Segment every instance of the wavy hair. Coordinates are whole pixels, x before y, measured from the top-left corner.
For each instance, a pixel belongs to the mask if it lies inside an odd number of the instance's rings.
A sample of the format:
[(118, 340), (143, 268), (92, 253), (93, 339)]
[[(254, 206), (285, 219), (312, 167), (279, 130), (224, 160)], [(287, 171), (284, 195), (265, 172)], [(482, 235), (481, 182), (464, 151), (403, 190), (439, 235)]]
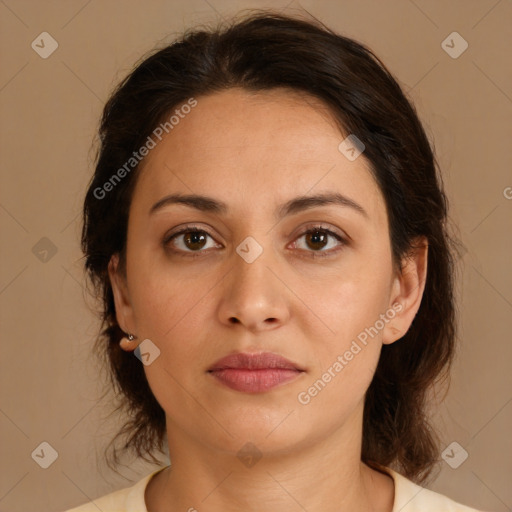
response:
[[(139, 360), (120, 348), (119, 341), (124, 334), (117, 323), (113, 295), (107, 268), (112, 255), (118, 252), (124, 272), (128, 214), (138, 172), (138, 165), (112, 188), (105, 199), (98, 198), (98, 191), (132, 156), (145, 142), (154, 129), (177, 107), (191, 98), (237, 87), (253, 92), (284, 88), (305, 93), (321, 100), (330, 110), (343, 132), (356, 134), (366, 147), (364, 154), (385, 200), (390, 229), (390, 240), (394, 263), (398, 265), (413, 247), (416, 237), (427, 237), (429, 250), (426, 285), (419, 310), (408, 331), (398, 342), (383, 346), (376, 371), (365, 397), (361, 460), (377, 469), (381, 466), (390, 466), (419, 483), (424, 481), (439, 459), (438, 438), (428, 420), (429, 393), (440, 379), (447, 376), (454, 355), (455, 327), (452, 248), (447, 229), (447, 202), (434, 152), (414, 107), (395, 79), (375, 54), (363, 44), (336, 33), (319, 22), (265, 11), (253, 12), (213, 28), (201, 27), (186, 31), (178, 40), (145, 56), (117, 87), (104, 107), (99, 132), (99, 145), (94, 173), (86, 194), (83, 211), (82, 246), (87, 274), (100, 301), (101, 328), (95, 347), (104, 357), (112, 383), (119, 396), (118, 410), (126, 412), (126, 421), (109, 445), (125, 436), (121, 452), (130, 451), (142, 458), (156, 462), (154, 452), (162, 450), (166, 436), (165, 413), (151, 391)], [(112, 461), (118, 463), (118, 449), (114, 448)]]

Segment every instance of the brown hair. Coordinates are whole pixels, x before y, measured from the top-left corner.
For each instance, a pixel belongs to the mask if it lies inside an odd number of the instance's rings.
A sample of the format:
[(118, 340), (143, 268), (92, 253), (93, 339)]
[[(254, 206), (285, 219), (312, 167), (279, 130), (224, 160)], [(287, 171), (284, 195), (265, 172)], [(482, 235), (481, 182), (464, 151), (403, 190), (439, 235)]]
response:
[[(285, 87), (320, 98), (329, 108), (344, 132), (356, 134), (366, 147), (364, 154), (385, 199), (390, 228), (390, 240), (394, 261), (398, 266), (411, 249), (416, 237), (424, 236), (428, 239), (429, 251), (426, 285), (419, 310), (410, 328), (400, 341), (383, 347), (377, 369), (365, 398), (361, 460), (374, 467), (391, 466), (418, 483), (424, 481), (438, 459), (438, 438), (429, 425), (426, 409), (430, 390), (441, 376), (447, 376), (454, 352), (455, 328), (452, 271), (453, 263), (446, 226), (447, 204), (433, 151), (415, 110), (392, 75), (370, 49), (351, 39), (337, 34), (318, 22), (262, 11), (214, 29), (198, 29), (186, 32), (180, 39), (145, 58), (118, 86), (104, 108), (99, 134), (101, 142), (94, 174), (85, 198), (82, 243), (88, 273), (102, 302), (101, 313), (103, 323), (96, 347), (104, 356), (110, 368), (111, 382), (122, 398), (118, 408), (127, 411), (128, 419), (111, 443), (125, 435), (129, 436), (122, 449), (157, 462), (152, 453), (162, 449), (166, 434), (164, 412), (152, 393), (139, 360), (118, 346), (123, 333), (116, 320), (114, 301), (107, 270), (110, 257), (118, 252), (124, 270), (128, 213), (137, 175), (137, 165), (110, 188), (107, 196), (98, 192), (144, 143), (155, 128), (179, 105), (194, 97), (235, 87), (258, 91)], [(114, 449), (114, 462), (118, 462), (118, 451)]]

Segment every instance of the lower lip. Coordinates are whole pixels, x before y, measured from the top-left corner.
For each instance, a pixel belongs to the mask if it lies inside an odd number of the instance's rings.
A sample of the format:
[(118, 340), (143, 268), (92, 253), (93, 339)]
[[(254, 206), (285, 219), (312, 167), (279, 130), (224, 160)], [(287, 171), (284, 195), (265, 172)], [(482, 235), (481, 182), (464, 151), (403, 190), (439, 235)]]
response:
[(303, 373), (303, 371), (287, 369), (259, 369), (255, 370), (243, 369), (229, 369), (216, 370), (209, 372), (222, 383), (232, 389), (243, 392), (255, 393), (267, 391), (296, 378)]

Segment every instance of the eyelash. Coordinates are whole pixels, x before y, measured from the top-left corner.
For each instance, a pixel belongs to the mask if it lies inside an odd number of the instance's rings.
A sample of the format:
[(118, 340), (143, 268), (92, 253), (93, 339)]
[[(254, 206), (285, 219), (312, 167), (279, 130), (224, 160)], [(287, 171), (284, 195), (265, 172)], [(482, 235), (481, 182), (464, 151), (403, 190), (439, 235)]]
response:
[[(329, 257), (338, 252), (348, 243), (343, 237), (329, 229), (325, 228), (320, 225), (316, 225), (309, 228), (301, 233), (295, 240), (297, 240), (306, 235), (319, 232), (324, 233), (334, 238), (340, 242), (340, 247), (326, 251), (306, 251), (312, 259), (319, 258), (324, 258)], [(213, 236), (203, 229), (201, 229), (196, 226), (186, 226), (181, 230), (168, 236), (165, 236), (161, 244), (167, 249), (171, 241), (181, 235), (187, 233), (204, 233), (213, 239)], [(185, 251), (178, 249), (170, 249), (171, 251), (191, 258), (202, 257), (202, 253), (207, 252), (203, 250), (193, 251)]]

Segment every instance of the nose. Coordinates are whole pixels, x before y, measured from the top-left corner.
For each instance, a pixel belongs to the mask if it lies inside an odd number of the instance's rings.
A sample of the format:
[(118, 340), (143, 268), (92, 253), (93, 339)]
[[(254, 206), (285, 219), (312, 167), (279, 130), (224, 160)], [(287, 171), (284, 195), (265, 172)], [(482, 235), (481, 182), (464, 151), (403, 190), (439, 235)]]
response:
[(222, 292), (218, 312), (220, 321), (227, 325), (240, 324), (252, 332), (275, 329), (287, 322), (290, 315), (289, 303), (290, 295), (282, 281), (276, 277), (280, 274), (275, 261), (265, 251), (254, 261), (249, 263), (235, 253), (233, 260), (233, 266), (231, 270), (223, 281)]

